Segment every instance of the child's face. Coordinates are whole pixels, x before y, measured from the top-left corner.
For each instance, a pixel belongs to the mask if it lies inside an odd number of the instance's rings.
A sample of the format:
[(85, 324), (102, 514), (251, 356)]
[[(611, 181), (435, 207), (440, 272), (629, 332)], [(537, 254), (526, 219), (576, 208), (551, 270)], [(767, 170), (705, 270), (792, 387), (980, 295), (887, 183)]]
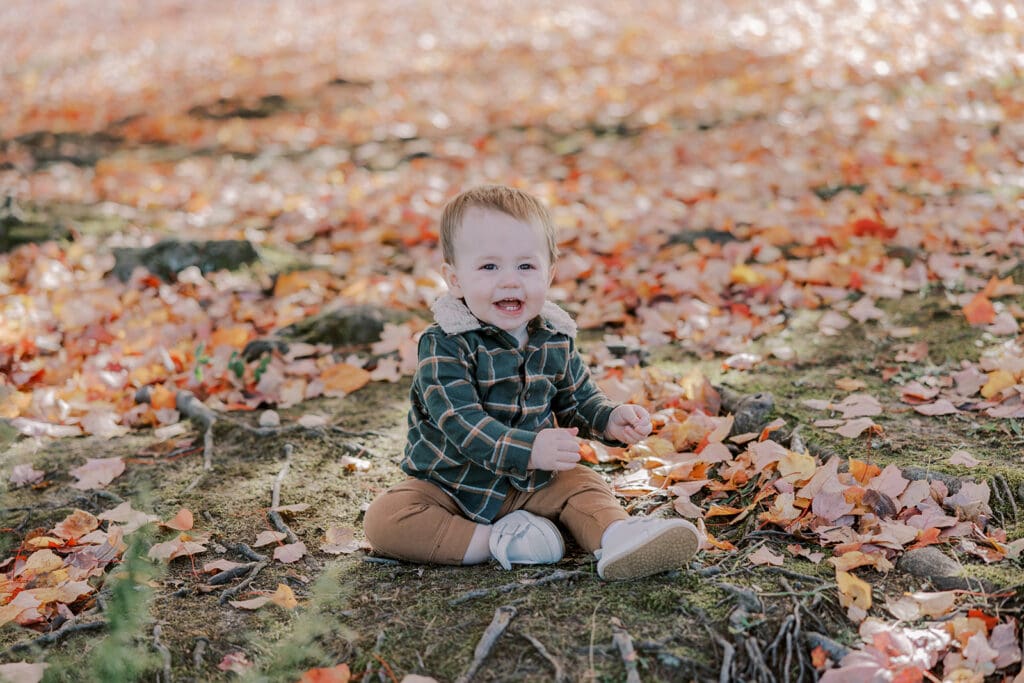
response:
[(521, 338), (528, 322), (540, 313), (553, 276), (547, 245), (541, 226), (521, 221), (498, 211), (473, 207), (467, 211), (454, 240), (455, 264), (443, 263), (442, 272), (454, 296), (464, 298), (469, 309), (481, 321), (492, 324)]

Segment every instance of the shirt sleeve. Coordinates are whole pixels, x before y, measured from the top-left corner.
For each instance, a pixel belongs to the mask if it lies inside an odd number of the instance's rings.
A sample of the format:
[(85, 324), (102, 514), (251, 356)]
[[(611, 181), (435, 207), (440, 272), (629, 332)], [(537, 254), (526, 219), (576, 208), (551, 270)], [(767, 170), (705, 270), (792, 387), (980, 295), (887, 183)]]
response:
[(595, 439), (610, 445), (622, 445), (618, 442), (606, 439), (604, 435), (611, 413), (618, 405), (605, 396), (596, 385), (591, 376), (589, 370), (577, 351), (574, 340), (570, 340), (567, 368), (566, 372), (556, 394), (553, 407), (559, 426), (568, 427), (577, 427), (581, 438)]
[(510, 427), (489, 415), (482, 406), (466, 349), (455, 339), (436, 334), (424, 334), (419, 341), (419, 361), (414, 381), (418, 384), (427, 413), (444, 435), (464, 457), (495, 474), (521, 477), (528, 474), (527, 467), (536, 436), (535, 432)]

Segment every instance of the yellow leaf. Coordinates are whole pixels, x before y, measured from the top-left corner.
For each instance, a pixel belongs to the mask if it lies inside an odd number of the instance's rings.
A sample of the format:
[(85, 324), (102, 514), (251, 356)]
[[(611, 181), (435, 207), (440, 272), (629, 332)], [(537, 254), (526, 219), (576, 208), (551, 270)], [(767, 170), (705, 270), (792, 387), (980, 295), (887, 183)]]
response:
[(778, 461), (777, 470), (782, 477), (791, 483), (796, 484), (807, 481), (814, 475), (817, 470), (814, 457), (810, 455), (787, 450), (786, 454)]
[(745, 264), (738, 264), (730, 270), (730, 280), (734, 283), (755, 286), (762, 284), (765, 280), (764, 276)]
[(853, 606), (866, 610), (870, 609), (872, 602), (872, 589), (870, 584), (850, 573), (845, 571), (836, 571), (836, 578), (840, 593), (839, 597), (841, 605), (847, 608)]
[(293, 591), (290, 587), (283, 583), (279, 583), (275, 592), (270, 598), (270, 601), (283, 608), (291, 610), (297, 607), (298, 603)]
[(988, 381), (980, 390), (981, 395), (985, 398), (990, 398), (1005, 389), (1014, 385), (1016, 381), (1013, 374), (1005, 370), (1000, 369), (988, 373)]

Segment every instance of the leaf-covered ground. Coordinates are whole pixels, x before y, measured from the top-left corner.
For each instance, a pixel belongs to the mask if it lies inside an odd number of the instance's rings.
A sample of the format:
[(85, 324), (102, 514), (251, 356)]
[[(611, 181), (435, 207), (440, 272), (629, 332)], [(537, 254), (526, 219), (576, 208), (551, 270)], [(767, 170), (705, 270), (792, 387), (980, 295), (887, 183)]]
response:
[[(501, 606), (517, 611), (474, 677), (482, 680), (624, 680), (634, 662), (643, 680), (1019, 680), (1024, 436), (1024, 351), (1022, 345), (1024, 150), (1021, 9), (1006, 3), (716, 3), (524, 3), (218, 3), (15, 3), (0, 10), (0, 122), (0, 439), (5, 487), (0, 554), (0, 668), (16, 680), (224, 679), (397, 680), (418, 675), (453, 681), (470, 669), (477, 643)], [(656, 413), (656, 435), (628, 451), (588, 450), (633, 514), (684, 515), (706, 526), (711, 542), (689, 569), (628, 584), (604, 584), (577, 548), (557, 568), (421, 567), (381, 562), (362, 547), (361, 509), (398, 479), (414, 341), (439, 291), (436, 216), (448, 196), (479, 182), (515, 183), (542, 196), (557, 219), (563, 253), (553, 292), (583, 327), (582, 346), (602, 386), (617, 399), (641, 401)], [(333, 337), (307, 323), (341, 308), (358, 321)], [(737, 400), (760, 393), (775, 397), (767, 414)]]

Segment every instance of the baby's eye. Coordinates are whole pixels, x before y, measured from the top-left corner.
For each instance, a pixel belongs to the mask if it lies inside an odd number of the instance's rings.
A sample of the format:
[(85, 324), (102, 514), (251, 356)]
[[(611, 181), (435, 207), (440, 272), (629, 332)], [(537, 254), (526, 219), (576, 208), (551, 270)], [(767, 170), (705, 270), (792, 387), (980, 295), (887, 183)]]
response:
[(497, 267), (496, 264), (491, 263), (487, 263), (480, 266), (481, 271), (482, 270), (496, 270)]
[(529, 263), (523, 263), (525, 264), (520, 264), (519, 267), (522, 270), (529, 270), (534, 269), (534, 265)]

